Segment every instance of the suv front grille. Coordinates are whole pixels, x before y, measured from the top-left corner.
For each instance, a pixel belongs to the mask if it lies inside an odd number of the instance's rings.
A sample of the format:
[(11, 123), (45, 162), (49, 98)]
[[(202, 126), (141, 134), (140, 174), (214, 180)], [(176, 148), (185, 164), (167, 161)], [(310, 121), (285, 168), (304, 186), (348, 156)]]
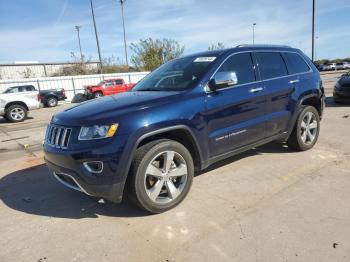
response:
[(68, 147), (70, 137), (72, 132), (72, 128), (58, 127), (60, 126), (49, 125), (47, 129), (46, 134), (45, 142), (50, 146), (57, 147), (55, 148), (67, 149)]

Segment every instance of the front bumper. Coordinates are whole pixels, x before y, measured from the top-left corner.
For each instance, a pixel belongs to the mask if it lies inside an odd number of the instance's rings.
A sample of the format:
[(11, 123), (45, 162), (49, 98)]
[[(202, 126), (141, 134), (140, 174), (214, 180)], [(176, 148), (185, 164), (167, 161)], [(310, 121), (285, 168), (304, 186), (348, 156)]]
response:
[(347, 92), (335, 90), (333, 92), (333, 96), (335, 100), (339, 101), (350, 102), (350, 92)]
[(90, 184), (84, 179), (83, 175), (76, 170), (71, 169), (57, 165), (49, 161), (45, 155), (45, 161), (47, 165), (57, 180), (67, 187), (84, 193), (91, 196), (100, 197), (104, 198), (116, 203), (120, 203), (122, 200), (124, 185), (124, 183), (117, 183), (108, 185), (104, 185)]
[[(121, 139), (116, 139), (117, 143), (104, 141), (89, 142), (91, 148), (69, 150), (65, 150), (51, 146), (45, 143), (44, 146), (45, 160), (47, 165), (61, 183), (70, 188), (81, 191), (89, 195), (104, 198), (117, 203), (121, 202), (123, 194), (124, 185), (126, 180), (126, 173), (127, 175), (126, 165), (119, 164), (124, 162), (119, 159), (125, 155), (124, 144), (120, 141), (127, 141), (122, 137), (118, 137)], [(86, 167), (85, 163), (97, 162), (95, 161), (102, 162), (102, 168), (101, 172), (93, 172)]]

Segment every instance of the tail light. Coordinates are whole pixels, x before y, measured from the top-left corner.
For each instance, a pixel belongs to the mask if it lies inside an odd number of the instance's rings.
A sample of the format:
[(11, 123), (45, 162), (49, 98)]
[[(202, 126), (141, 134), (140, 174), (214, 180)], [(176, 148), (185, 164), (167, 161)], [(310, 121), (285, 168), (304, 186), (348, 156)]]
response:
[(37, 100), (40, 102), (42, 98), (40, 94), (37, 95)]
[(65, 94), (65, 89), (63, 87), (61, 91), (64, 96)]

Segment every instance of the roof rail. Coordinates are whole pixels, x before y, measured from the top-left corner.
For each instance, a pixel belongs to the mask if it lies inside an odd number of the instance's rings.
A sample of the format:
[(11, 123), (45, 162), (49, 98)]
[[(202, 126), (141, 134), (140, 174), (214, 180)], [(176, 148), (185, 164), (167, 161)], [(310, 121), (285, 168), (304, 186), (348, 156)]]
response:
[(284, 45), (280, 45), (264, 44), (239, 44), (241, 45), (237, 45), (236, 48), (247, 47), (289, 47), (289, 48), (292, 46)]

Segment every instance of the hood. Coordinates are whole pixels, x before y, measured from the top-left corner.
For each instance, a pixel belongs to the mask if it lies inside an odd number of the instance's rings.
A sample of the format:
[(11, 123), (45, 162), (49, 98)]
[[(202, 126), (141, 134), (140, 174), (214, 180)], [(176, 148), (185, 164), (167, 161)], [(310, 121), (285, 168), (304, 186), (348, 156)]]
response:
[(108, 96), (88, 101), (87, 101), (58, 113), (53, 117), (52, 122), (61, 125), (80, 126), (82, 125), (105, 124), (114, 122), (118, 117), (128, 115), (129, 113), (154, 107), (163, 104), (168, 103), (174, 99), (180, 92), (145, 91), (143, 92), (126, 92), (111, 96)]
[(350, 87), (350, 76), (342, 76), (338, 81), (339, 85), (342, 87)]

